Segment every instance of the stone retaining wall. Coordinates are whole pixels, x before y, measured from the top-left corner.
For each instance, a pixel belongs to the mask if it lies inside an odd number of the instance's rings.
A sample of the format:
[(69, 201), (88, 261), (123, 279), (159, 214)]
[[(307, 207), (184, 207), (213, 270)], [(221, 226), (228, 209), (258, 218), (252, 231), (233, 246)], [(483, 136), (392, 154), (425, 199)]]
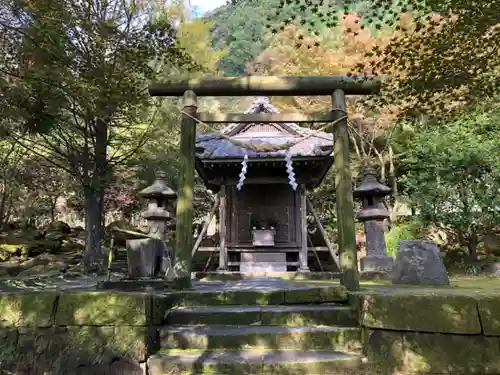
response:
[[(32, 292), (0, 293), (0, 374), (4, 370), (16, 375), (65, 374), (139, 375), (145, 373), (145, 364), (149, 353), (154, 352), (156, 327), (162, 323), (163, 318), (173, 301), (171, 297), (152, 296), (144, 293), (81, 292)], [(352, 301), (359, 303), (361, 324), (365, 332), (364, 349), (369, 361), (366, 375), (437, 374), (500, 374), (500, 297), (478, 295), (470, 296), (425, 292), (416, 293), (412, 291), (378, 292), (352, 295)], [(249, 298), (238, 292), (233, 303), (245, 303)], [(273, 300), (277, 296), (271, 295), (273, 303), (283, 303), (286, 299)], [(255, 298), (249, 304), (262, 302)], [(219, 293), (216, 298), (223, 298), (225, 293)], [(189, 298), (200, 300), (198, 295)], [(265, 297), (258, 292), (255, 297)]]
[(417, 293), (400, 291), (395, 293), (374, 293), (358, 295), (361, 309), (361, 323), (364, 328), (364, 337), (365, 352), (372, 373), (384, 375), (397, 374), (500, 374), (500, 297), (481, 295), (468, 296), (450, 294), (426, 292)]
[(128, 374), (132, 375), (145, 373), (145, 364), (148, 348), (151, 342), (150, 327), (159, 323), (160, 316), (168, 306), (162, 307), (163, 301), (144, 294), (111, 293), (101, 292), (20, 292), (16, 293), (0, 293), (0, 369), (17, 375), (60, 374)]

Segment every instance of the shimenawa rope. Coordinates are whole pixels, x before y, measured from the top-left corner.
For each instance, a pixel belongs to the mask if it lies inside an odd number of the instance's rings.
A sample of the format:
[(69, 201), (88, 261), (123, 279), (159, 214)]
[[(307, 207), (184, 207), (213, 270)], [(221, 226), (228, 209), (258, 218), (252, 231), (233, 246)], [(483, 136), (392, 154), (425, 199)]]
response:
[[(341, 121), (349, 119), (347, 115), (342, 116), (334, 121), (327, 124), (305, 136), (303, 136), (293, 141), (283, 143), (278, 145), (274, 144), (267, 143), (259, 144), (249, 142), (245, 142), (238, 140), (233, 139), (232, 137), (225, 134), (221, 133), (202, 121), (193, 116), (186, 112), (181, 110), (181, 113), (193, 119), (197, 122), (207, 127), (212, 131), (217, 134), (222, 138), (232, 143), (233, 145), (256, 152), (276, 152), (289, 149), (294, 146), (320, 133), (327, 129), (336, 125)], [(340, 109), (333, 109), (340, 112), (347, 113)]]

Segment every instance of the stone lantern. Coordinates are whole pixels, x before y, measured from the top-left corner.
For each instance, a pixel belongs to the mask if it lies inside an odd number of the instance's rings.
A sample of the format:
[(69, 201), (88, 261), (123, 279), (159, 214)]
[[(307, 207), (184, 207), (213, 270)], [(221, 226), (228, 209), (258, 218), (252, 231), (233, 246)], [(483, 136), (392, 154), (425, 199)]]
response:
[(141, 277), (153, 277), (161, 272), (165, 272), (170, 267), (170, 255), (167, 247), (165, 243), (167, 231), (170, 222), (173, 218), (171, 214), (168, 210), (169, 205), (177, 198), (177, 194), (166, 184), (164, 176), (159, 175), (152, 184), (139, 192), (138, 195), (148, 200), (148, 205), (147, 210), (142, 214), (148, 223), (149, 231), (149, 236), (154, 238), (137, 239), (127, 241), (127, 248), (129, 271), (129, 275), (134, 278)]
[(360, 267), (362, 272), (375, 272), (388, 273), (392, 268), (394, 261), (392, 257), (387, 256), (383, 224), (384, 220), (388, 218), (389, 214), (383, 203), (383, 199), (391, 192), (390, 188), (378, 182), (376, 171), (368, 169), (363, 172), (363, 179), (360, 185), (354, 191), (354, 196), (358, 198), (362, 201), (362, 207), (357, 216), (358, 220), (364, 223), (366, 247), (366, 256), (360, 260)]

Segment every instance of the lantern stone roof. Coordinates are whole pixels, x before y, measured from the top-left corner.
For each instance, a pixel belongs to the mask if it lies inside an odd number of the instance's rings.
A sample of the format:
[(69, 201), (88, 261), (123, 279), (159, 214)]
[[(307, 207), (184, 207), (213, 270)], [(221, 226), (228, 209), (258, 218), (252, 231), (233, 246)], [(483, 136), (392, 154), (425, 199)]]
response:
[(177, 193), (166, 184), (166, 183), (163, 177), (158, 177), (154, 180), (153, 184), (145, 188), (138, 193), (141, 196), (147, 198), (171, 198), (173, 199), (177, 198)]
[(377, 174), (373, 169), (368, 169), (363, 172), (363, 179), (361, 183), (354, 191), (354, 195), (358, 197), (367, 196), (383, 196), (388, 195), (391, 191), (391, 189), (385, 185), (381, 184), (377, 179)]
[[(233, 123), (224, 128), (221, 133), (239, 141), (257, 144), (274, 144), (279, 145), (296, 141), (301, 138), (308, 137), (289, 148), (292, 157), (301, 156), (305, 157), (316, 156), (330, 156), (333, 152), (334, 142), (333, 133), (319, 132), (298, 125), (294, 123), (274, 124), (250, 123)], [(284, 157), (288, 150), (282, 150), (275, 152), (257, 152), (240, 147), (223, 138), (217, 133), (206, 133), (197, 136), (196, 140), (197, 158), (202, 159), (226, 159), (243, 158), (245, 154), (250, 158), (273, 157)], [(272, 105), (267, 97), (257, 97), (245, 112), (246, 114), (269, 113), (279, 113), (278, 109)]]

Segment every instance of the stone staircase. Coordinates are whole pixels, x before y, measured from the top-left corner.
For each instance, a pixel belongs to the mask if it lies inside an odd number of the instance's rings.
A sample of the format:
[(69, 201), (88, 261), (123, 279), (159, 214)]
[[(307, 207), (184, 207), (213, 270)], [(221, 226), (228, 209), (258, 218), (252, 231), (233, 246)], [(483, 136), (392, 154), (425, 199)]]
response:
[[(228, 296), (232, 292), (213, 293), (212, 298), (206, 293), (202, 296), (195, 294), (184, 296), (168, 314), (164, 327), (160, 327), (157, 345), (159, 349), (148, 361), (149, 375), (225, 374), (286, 375), (337, 375), (358, 374), (364, 362), (361, 352), (361, 330), (358, 326), (357, 314), (347, 303), (346, 293), (342, 286), (333, 286), (281, 291), (266, 294), (267, 298), (254, 298), (259, 292), (242, 290), (233, 292), (235, 296)], [(249, 294), (249, 299), (243, 298), (245, 293)]]

